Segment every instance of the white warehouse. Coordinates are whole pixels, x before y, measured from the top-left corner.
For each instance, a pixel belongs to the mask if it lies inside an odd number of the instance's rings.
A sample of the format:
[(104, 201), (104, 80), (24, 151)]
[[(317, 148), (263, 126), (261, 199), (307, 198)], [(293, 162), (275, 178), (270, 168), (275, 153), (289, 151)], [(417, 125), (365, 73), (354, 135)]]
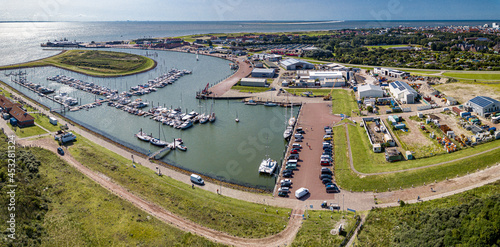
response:
[(384, 96), (384, 92), (380, 86), (378, 86), (370, 84), (366, 84), (366, 85), (359, 86), (358, 91), (358, 95), (359, 99), (366, 98), (381, 98)]
[(242, 78), (240, 81), (240, 85), (242, 86), (259, 87), (267, 87), (267, 79), (263, 78)]
[(500, 111), (500, 102), (496, 100), (489, 97), (483, 96), (477, 96), (467, 102), (466, 102), (465, 106), (471, 110), (479, 115), (484, 117), (486, 113), (491, 113)]
[(390, 91), (393, 96), (393, 97), (402, 102), (408, 104), (413, 104), (417, 98), (418, 97), (418, 93), (410, 86), (406, 83), (401, 81), (396, 81), (391, 83), (390, 82), (389, 87)]
[(321, 79), (319, 80), (326, 79), (343, 79), (342, 72), (338, 71), (310, 71), (309, 74), (309, 78), (312, 79)]

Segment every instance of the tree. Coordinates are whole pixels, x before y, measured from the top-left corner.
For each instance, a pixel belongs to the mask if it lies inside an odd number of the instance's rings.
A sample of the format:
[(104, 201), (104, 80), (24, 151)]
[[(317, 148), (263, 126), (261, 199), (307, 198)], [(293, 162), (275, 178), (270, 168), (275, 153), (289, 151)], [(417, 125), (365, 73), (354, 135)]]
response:
[(213, 42), (210, 40), (208, 40), (207, 43), (211, 48), (213, 46)]

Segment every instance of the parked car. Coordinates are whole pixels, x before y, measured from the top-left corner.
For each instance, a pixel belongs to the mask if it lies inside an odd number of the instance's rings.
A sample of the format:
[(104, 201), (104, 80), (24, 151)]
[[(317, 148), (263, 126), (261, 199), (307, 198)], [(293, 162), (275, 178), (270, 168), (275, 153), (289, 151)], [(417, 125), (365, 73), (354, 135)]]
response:
[(288, 179), (284, 179), (280, 181), (281, 183), (285, 182), (289, 182), (291, 185), (292, 181), (293, 180)]
[(61, 156), (65, 154), (63, 149), (60, 147), (58, 147), (57, 150), (58, 154), (62, 155)]
[(340, 192), (339, 188), (334, 184), (333, 184), (326, 186), (326, 192), (329, 193), (336, 193)]
[(279, 191), (281, 192), (278, 192), (278, 196), (283, 197), (288, 197), (288, 193), (283, 191)]
[(291, 187), (292, 183), (291, 185), (291, 182), (281, 182), (280, 185), (282, 187)]
[(290, 154), (287, 159), (290, 160), (299, 160), (299, 154)]
[(295, 195), (297, 199), (299, 199), (307, 195), (308, 193), (309, 195), (309, 190), (306, 188), (302, 188), (298, 189), (296, 192), (295, 190)]
[(329, 168), (325, 167), (321, 168), (321, 174), (328, 174), (332, 175), (333, 173)]
[(324, 184), (328, 183), (332, 183), (332, 180), (327, 178), (323, 178), (325, 179), (322, 179), (322, 183)]
[(289, 187), (282, 187), (278, 189), (278, 192), (284, 192), (289, 193), (290, 191)]
[(333, 177), (329, 174), (320, 174), (319, 177), (321, 180), (327, 178), (331, 180), (332, 178)]

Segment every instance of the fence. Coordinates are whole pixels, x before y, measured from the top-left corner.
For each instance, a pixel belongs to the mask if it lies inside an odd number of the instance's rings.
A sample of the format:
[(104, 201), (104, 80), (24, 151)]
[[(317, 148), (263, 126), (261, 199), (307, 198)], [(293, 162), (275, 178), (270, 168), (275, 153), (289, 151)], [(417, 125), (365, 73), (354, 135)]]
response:
[(354, 227), (349, 232), (346, 236), (345, 238), (339, 246), (339, 247), (343, 247), (347, 245), (349, 242), (351, 238), (361, 222), (361, 217), (358, 215), (356, 215), (355, 218), (356, 218), (356, 222)]

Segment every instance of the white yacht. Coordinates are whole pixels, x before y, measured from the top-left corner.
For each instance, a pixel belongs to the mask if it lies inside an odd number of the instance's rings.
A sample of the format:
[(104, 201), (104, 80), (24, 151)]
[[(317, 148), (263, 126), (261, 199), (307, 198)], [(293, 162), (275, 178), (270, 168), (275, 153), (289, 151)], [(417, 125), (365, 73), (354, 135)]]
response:
[(259, 173), (262, 173), (271, 174), (275, 171), (277, 164), (277, 162), (269, 158), (267, 158), (262, 161), (259, 167)]

